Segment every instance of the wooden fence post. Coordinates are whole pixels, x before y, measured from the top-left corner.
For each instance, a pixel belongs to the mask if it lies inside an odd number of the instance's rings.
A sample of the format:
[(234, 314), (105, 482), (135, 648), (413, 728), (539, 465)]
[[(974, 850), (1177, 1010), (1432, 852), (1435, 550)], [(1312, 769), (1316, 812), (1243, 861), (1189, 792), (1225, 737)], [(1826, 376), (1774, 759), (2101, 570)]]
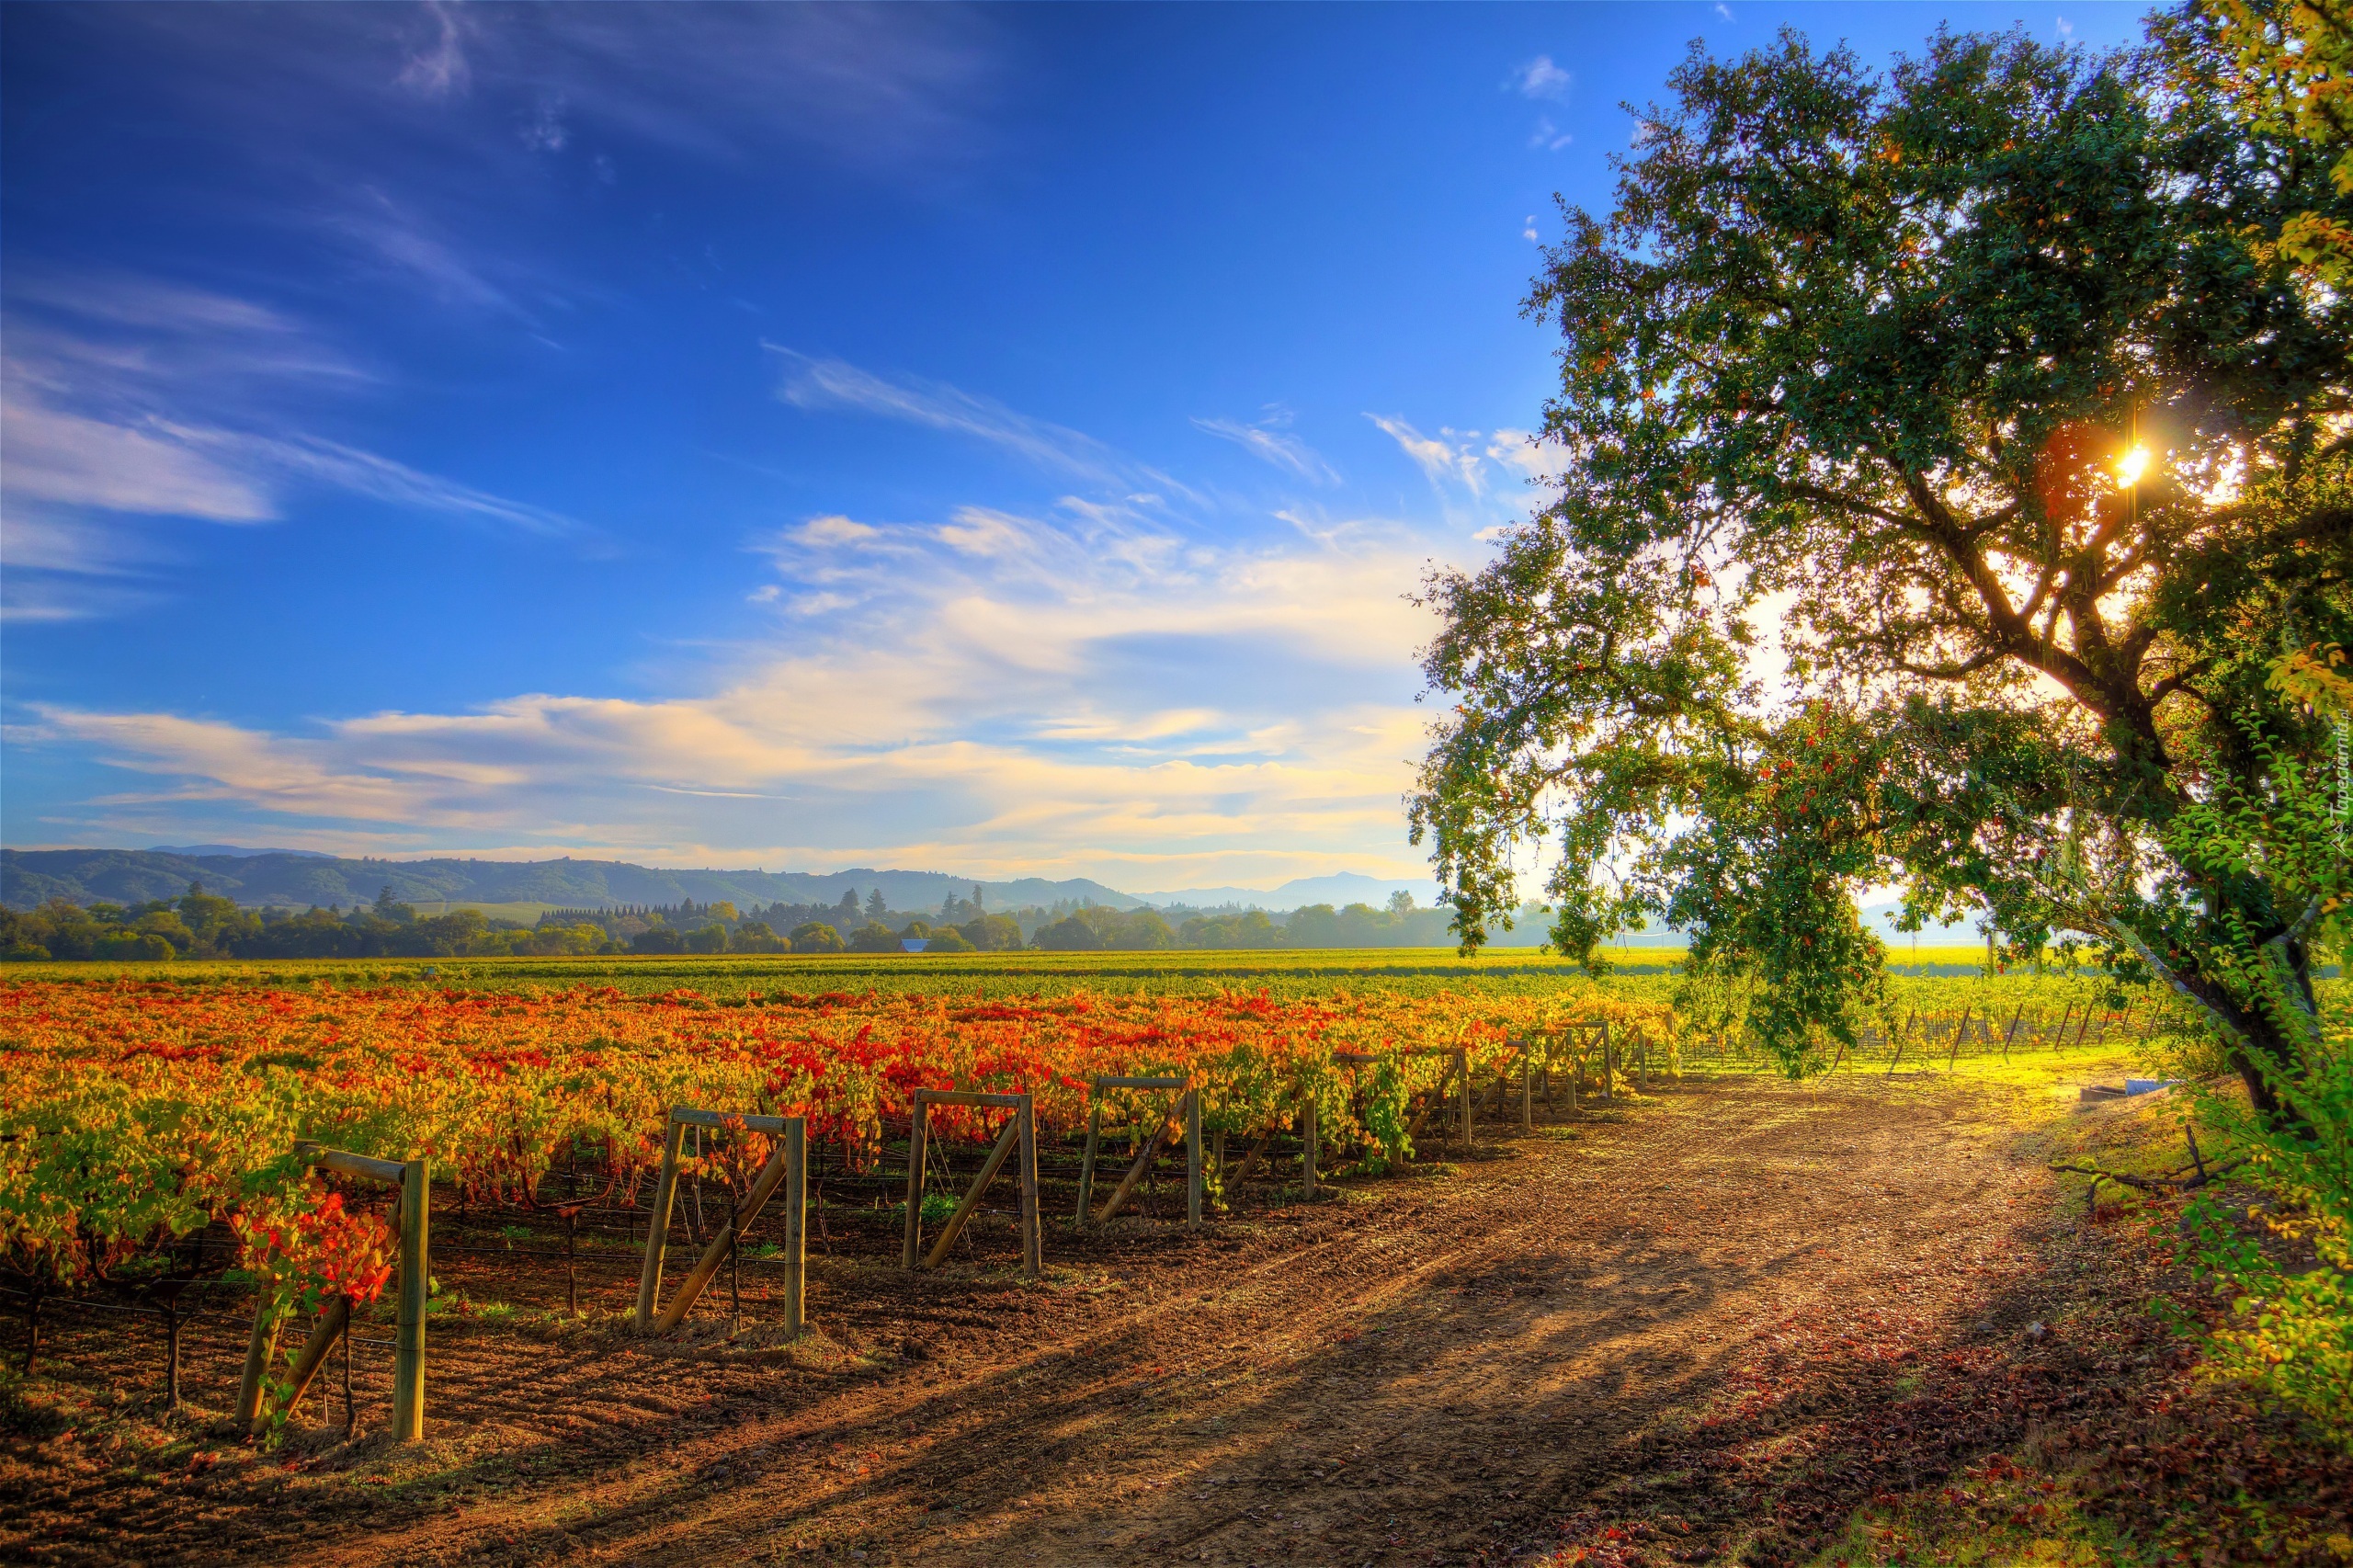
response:
[(400, 1275), (394, 1356), (393, 1395), (393, 1439), (404, 1444), (424, 1439), (426, 1396), (426, 1317), (430, 1281), (429, 1242), (430, 1173), (427, 1160), (420, 1158), (405, 1162), (402, 1180), (400, 1208)]
[(918, 1088), (912, 1099), (906, 1205), (902, 1266), (911, 1272), (917, 1267), (922, 1201), (926, 1155), (926, 1131), (927, 1106), (923, 1091)]
[(1019, 1125), (1019, 1178), (1021, 1192), (1021, 1232), (1024, 1274), (1033, 1280), (1042, 1276), (1042, 1229), (1039, 1200), (1034, 1096), (1025, 1093), (1017, 1114)]
[(1188, 1227), (1198, 1230), (1203, 1222), (1203, 1150), (1200, 1097), (1199, 1088), (1186, 1091), (1185, 1103), (1188, 1151)]
[(1459, 1107), (1459, 1135), (1462, 1150), (1467, 1154), (1472, 1147), (1472, 1108), (1467, 1049), (1459, 1048), (1453, 1052)]
[(1614, 1102), (1614, 1048), (1609, 1020), (1604, 1019), (1600, 1024), (1603, 1056), (1602, 1097), (1605, 1102)]
[(1520, 1124), (1523, 1131), (1532, 1131), (1532, 1089), (1533, 1074), (1530, 1045), (1524, 1040), (1521, 1044), (1520, 1076)]
[(1311, 1098), (1302, 1108), (1299, 1120), (1302, 1147), (1302, 1164), (1303, 1186), (1307, 1195), (1312, 1198), (1315, 1194), (1317, 1187), (1317, 1137), (1316, 1108)]
[(649, 1331), (658, 1293), (668, 1226), (676, 1192), (677, 1170), (686, 1126), (673, 1115), (667, 1117), (664, 1154), (649, 1222), (633, 1324), (638, 1332)]
[(787, 1335), (799, 1335), (806, 1325), (805, 1295), (806, 1119), (798, 1117), (790, 1119), (785, 1135), (787, 1168), (786, 1177), (785, 1316)]
[(1096, 1096), (1099, 1092), (1098, 1088), (1090, 1090), (1089, 1119), (1079, 1182), (1078, 1199), (1074, 1224), (1080, 1229), (1085, 1228), (1090, 1209), (1095, 1171), (1100, 1138), (1101, 1107)]

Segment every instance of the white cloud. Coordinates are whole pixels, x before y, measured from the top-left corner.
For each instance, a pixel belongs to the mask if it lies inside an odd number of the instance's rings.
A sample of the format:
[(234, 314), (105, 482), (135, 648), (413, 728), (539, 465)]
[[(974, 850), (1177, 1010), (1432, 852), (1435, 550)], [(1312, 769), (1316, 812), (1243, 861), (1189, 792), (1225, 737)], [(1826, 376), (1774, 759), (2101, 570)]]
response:
[(1128, 463), (1102, 443), (1068, 427), (1027, 416), (993, 399), (970, 394), (948, 384), (912, 378), (895, 382), (838, 359), (821, 359), (765, 341), (762, 347), (778, 356), (786, 368), (777, 396), (794, 406), (809, 410), (847, 409), (960, 434), (992, 444), (1042, 467), (1104, 483), (1120, 483), (1142, 475), (1168, 483), (1165, 477)]
[(816, 546), (848, 545), (859, 544), (879, 538), (879, 529), (840, 515), (828, 515), (809, 519), (795, 533), (801, 543)]
[(1566, 98), (1574, 80), (1569, 73), (1557, 66), (1548, 55), (1539, 55), (1516, 69), (1512, 74), (1511, 85), (1524, 96), (1532, 98), (1561, 100)]
[(552, 153), (562, 152), (568, 141), (568, 129), (564, 121), (563, 102), (559, 97), (542, 101), (522, 127), (519, 135), (525, 146), (535, 152)]
[(1474, 443), (1478, 432), (1461, 433), (1442, 428), (1438, 437), (1426, 437), (1402, 418), (1367, 413), (1366, 417), (1392, 437), (1434, 483), (1457, 483), (1475, 495), (1484, 491), (1481, 457), (1476, 448), (1461, 438), (1465, 434)]
[[(550, 509), (506, 498), (301, 429), (324, 394), (372, 379), (286, 316), (249, 301), (146, 279), (115, 277), (63, 278), (36, 273), (11, 281), (0, 374), (0, 550), (11, 579), (5, 614), (17, 619), (116, 611), (140, 600), (131, 589), (63, 580), (148, 574), (167, 552), (132, 534), (131, 517), (251, 525), (285, 520), (306, 493), (333, 489), (404, 508), (546, 534), (580, 532), (577, 523)], [(27, 573), (59, 576), (30, 583)]]
[[(1502, 427), (1484, 433), (1442, 426), (1435, 436), (1426, 435), (1403, 418), (1369, 414), (1365, 416), (1389, 435), (1443, 494), (1457, 489), (1473, 502), (1487, 502), (1492, 483), (1499, 472), (1527, 482), (1550, 472), (1561, 455), (1556, 448), (1549, 451), (1528, 432)], [(1518, 509), (1520, 498), (1518, 489), (1498, 494), (1496, 502)]]
[(1532, 132), (1529, 144), (1532, 149), (1558, 151), (1573, 143), (1574, 135), (1560, 131), (1548, 117), (1540, 117), (1536, 130)]
[(551, 535), (580, 532), (581, 525), (563, 514), (476, 489), (358, 449), (307, 435), (278, 438), (197, 428), (174, 428), (174, 435), (189, 443), (244, 454), (258, 468), (407, 508), (500, 524), (529, 532)]
[(1235, 443), (1265, 461), (1317, 484), (1337, 482), (1338, 476), (1319, 455), (1286, 429), (1290, 418), (1287, 411), (1279, 411), (1249, 426), (1229, 418), (1194, 418), (1192, 422), (1200, 430)]
[(137, 426), (111, 423), (46, 406), (28, 390), (11, 386), (0, 406), (0, 465), (8, 496), (120, 512), (195, 517), (218, 522), (248, 523), (271, 520), (279, 514), (263, 485), (165, 433)]
[(2056, 21), (2056, 30), (2061, 37), (2072, 37), (2075, 30), (2073, 23), (2063, 17), (2059, 17)]
[(1145, 886), (1376, 866), (1410, 871), (1397, 806), (1421, 745), (1422, 715), (1408, 701), (1412, 652), (1434, 629), (1403, 596), (1417, 582), (1427, 543), (1378, 523), (1213, 546), (1097, 505), (1041, 517), (966, 506), (943, 524), (852, 524), (854, 550), (803, 524), (762, 546), (781, 562), (821, 561), (841, 576), (820, 589), (828, 634), (745, 655), (702, 696), (648, 699), (529, 693), (464, 712), (381, 712), (278, 732), (168, 712), (40, 708), (40, 744), (81, 746), (148, 782), (91, 802), (85, 831), (129, 821), (296, 836), (316, 846), (446, 846), (460, 839), (522, 853), (537, 846), (704, 863), (881, 863), (1094, 875)]
[(1541, 237), (1536, 226), (1536, 215), (1530, 214), (1524, 220), (1523, 237), (1532, 243), (1541, 243)]
[(1720, 0), (1713, 7), (1714, 13), (1728, 23), (1735, 20), (1733, 13), (1727, 5), (1723, 4)]
[(533, 318), (509, 291), (486, 276), (484, 263), (469, 256), (420, 214), (380, 190), (367, 187), (358, 194), (362, 198), (324, 220), (324, 227), (358, 247), (372, 260), (424, 286), (426, 291), (445, 303), (504, 313), (529, 324)]

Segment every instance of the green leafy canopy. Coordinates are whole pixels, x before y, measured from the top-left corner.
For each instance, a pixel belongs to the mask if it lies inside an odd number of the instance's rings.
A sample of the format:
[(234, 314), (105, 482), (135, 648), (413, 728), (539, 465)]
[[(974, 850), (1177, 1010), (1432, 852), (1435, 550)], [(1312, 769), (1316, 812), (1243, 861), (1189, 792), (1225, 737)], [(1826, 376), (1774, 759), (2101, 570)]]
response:
[(1426, 590), (1444, 626), (1425, 657), (1430, 688), (1449, 699), (1409, 805), (1416, 841), (1429, 841), (1466, 950), (1516, 908), (1522, 866), (1543, 858), (1559, 948), (1597, 966), (1602, 938), (1655, 917), (1691, 932), (1693, 965), (1756, 981), (1752, 1027), (1798, 1072), (1854, 1029), (1882, 957), (1853, 913), (1858, 890), (1900, 884), (1911, 919), (1982, 910), (2020, 949), (2067, 930), (2101, 940), (2123, 972), (2162, 976), (2248, 1049), (2288, 1050), (2231, 955), (2271, 943), (2307, 992), (2313, 901), (2342, 872), (2343, 854), (2213, 857), (2187, 841), (2198, 812), (2263, 811), (2282, 768), (2321, 748), (2326, 725), (2267, 680), (2282, 654), (2353, 638), (2347, 584), (2353, 497), (2347, 438), (2353, 306), (2277, 243), (2291, 218), (2345, 218), (2351, 201), (2295, 134), (2243, 121), (2217, 77), (2234, 59), (2200, 13), (2160, 17), (2145, 48), (2106, 55), (2007, 36), (1939, 34), (1883, 74), (1792, 34), (1734, 62), (1693, 53), (1671, 77), (1673, 102), (1643, 112), (1608, 218), (1572, 209), (1526, 308), (1561, 331), (1560, 383), (1542, 432), (1559, 472), (1549, 502), (1477, 574), (1438, 573)]

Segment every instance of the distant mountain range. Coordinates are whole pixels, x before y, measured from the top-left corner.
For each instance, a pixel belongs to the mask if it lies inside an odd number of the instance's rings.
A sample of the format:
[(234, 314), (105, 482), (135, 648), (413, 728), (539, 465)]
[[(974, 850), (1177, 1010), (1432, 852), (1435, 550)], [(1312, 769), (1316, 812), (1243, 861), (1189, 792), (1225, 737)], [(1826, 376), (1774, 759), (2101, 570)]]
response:
[[(1279, 914), (1314, 903), (1384, 905), (1393, 891), (1409, 891), (1422, 908), (1434, 903), (1435, 885), (1348, 873), (1289, 881), (1275, 888), (1202, 887), (1132, 895), (1087, 879), (987, 881), (935, 872), (856, 868), (827, 873), (649, 868), (628, 863), (565, 858), (529, 862), (444, 858), (401, 860), (338, 858), (308, 851), (206, 845), (142, 849), (0, 850), (0, 905), (28, 910), (51, 899), (131, 903), (180, 896), (192, 881), (249, 907), (348, 906), (372, 902), (381, 889), (410, 903), (537, 903), (585, 908), (730, 901), (740, 905), (836, 903), (846, 892), (863, 899), (877, 887), (894, 911), (923, 912), (980, 886), (985, 902), (998, 910), (1084, 902), (1120, 909), (1255, 907)], [(1915, 938), (1893, 928), (1901, 906), (1892, 902), (1865, 907), (1862, 922), (1899, 951)], [(1975, 944), (1984, 937), (1972, 920), (1921, 931), (1921, 945)], [(1680, 947), (1682, 934), (1657, 926), (1622, 939), (1624, 947)], [(1520, 946), (1543, 940), (1542, 917), (1496, 937), (1498, 945)]]
[(149, 846), (149, 853), (190, 857), (248, 858), (269, 855), (282, 855), (317, 858), (334, 858), (321, 852), (278, 848), (254, 848), (230, 845), (216, 844), (191, 846)]
[(855, 868), (830, 873), (648, 868), (627, 863), (573, 859), (525, 862), (447, 858), (393, 860), (326, 857), (309, 852), (199, 846), (203, 851), (96, 849), (0, 850), (0, 904), (27, 910), (55, 897), (84, 904), (101, 901), (128, 903), (180, 896), (192, 881), (249, 907), (344, 906), (369, 903), (387, 887), (396, 900), (413, 903), (543, 903), (570, 907), (675, 904), (685, 899), (747, 904), (836, 903), (848, 891), (863, 898), (878, 887), (892, 908), (908, 913), (936, 908), (948, 895), (967, 896), (979, 885), (987, 903), (1000, 909), (1084, 901), (1130, 910), (1144, 902), (1086, 879), (991, 881), (931, 872)]
[(1279, 912), (1316, 903), (1330, 903), (1337, 909), (1357, 902), (1381, 908), (1397, 890), (1413, 893), (1419, 907), (1433, 907), (1437, 888), (1428, 881), (1386, 881), (1355, 873), (1340, 873), (1315, 878), (1295, 879), (1271, 890), (1227, 886), (1196, 888), (1140, 894), (1140, 900), (1158, 907), (1180, 906), (1205, 909), (1233, 905)]

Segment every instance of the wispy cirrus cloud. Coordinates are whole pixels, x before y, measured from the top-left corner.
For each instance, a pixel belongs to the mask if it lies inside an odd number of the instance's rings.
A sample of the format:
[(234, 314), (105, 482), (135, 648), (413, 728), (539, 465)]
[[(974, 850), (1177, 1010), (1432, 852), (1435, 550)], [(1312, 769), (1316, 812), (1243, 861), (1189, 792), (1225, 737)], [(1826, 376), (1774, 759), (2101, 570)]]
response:
[(364, 187), (322, 221), (324, 228), (355, 250), (373, 267), (399, 275), (437, 301), (471, 309), (510, 314), (529, 324), (536, 317), (520, 303), (511, 289), (491, 279), (494, 263), (466, 249), (410, 208), (377, 188)]
[(1323, 458), (1288, 430), (1291, 417), (1287, 410), (1277, 410), (1249, 425), (1225, 417), (1207, 418), (1196, 417), (1191, 421), (1198, 429), (1237, 444), (1258, 458), (1298, 477), (1318, 484), (1337, 483), (1338, 475)]
[(1544, 476), (1549, 460), (1540, 443), (1527, 432), (1504, 427), (1488, 432), (1441, 427), (1436, 436), (1427, 436), (1401, 417), (1367, 413), (1366, 417), (1392, 437), (1436, 487), (1456, 487), (1474, 498), (1484, 497), (1496, 475), (1514, 474), (1526, 481)]
[(1025, 415), (994, 399), (968, 392), (947, 383), (917, 377), (887, 378), (837, 358), (820, 358), (763, 339), (762, 347), (777, 358), (784, 370), (776, 393), (781, 401), (802, 410), (855, 412), (949, 432), (995, 447), (1039, 467), (1128, 493), (1192, 493), (1165, 472), (1131, 460), (1099, 440), (1070, 427)]
[(473, 25), (461, 8), (445, 0), (428, 0), (424, 8), (429, 29), (428, 40), (410, 51), (394, 76), (397, 84), (431, 99), (466, 91), (472, 78), (465, 40)]
[(67, 279), (36, 270), (10, 281), (3, 313), (7, 347), (0, 355), (0, 558), (9, 567), (0, 613), (22, 620), (115, 613), (141, 600), (130, 585), (90, 579), (148, 576), (171, 551), (149, 525), (166, 518), (244, 526), (285, 520), (305, 494), (335, 491), (402, 508), (541, 534), (580, 533), (580, 524), (554, 510), (506, 497), (301, 428), (299, 409), (318, 407), (322, 394), (360, 390), (375, 379), (287, 315), (252, 301), (179, 285), (125, 276)]

